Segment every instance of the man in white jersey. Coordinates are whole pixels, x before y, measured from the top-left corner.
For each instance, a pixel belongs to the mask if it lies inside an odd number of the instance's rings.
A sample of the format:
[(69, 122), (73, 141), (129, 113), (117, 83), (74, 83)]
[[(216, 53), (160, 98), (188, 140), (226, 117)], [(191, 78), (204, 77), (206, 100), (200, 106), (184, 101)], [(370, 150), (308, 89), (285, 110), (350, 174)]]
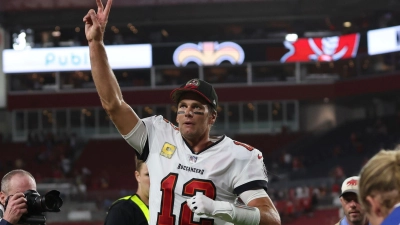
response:
[[(176, 127), (161, 116), (156, 116), (140, 119), (128, 104), (123, 100), (120, 88), (114, 75), (108, 63), (103, 41), (103, 36), (111, 6), (113, 0), (108, 0), (105, 9), (100, 0), (96, 0), (98, 8), (97, 13), (92, 8), (83, 19), (85, 23), (85, 33), (89, 44), (92, 74), (102, 105), (119, 131), (130, 145), (137, 151), (140, 159), (145, 161), (148, 166), (151, 181), (149, 206), (150, 214), (150, 225), (158, 224), (165, 225), (189, 225), (193, 224), (212, 225), (232, 224), (255, 225), (261, 224), (270, 225), (280, 224), (279, 215), (267, 193), (267, 179), (261, 152), (248, 145), (233, 140), (225, 136), (213, 138), (209, 136), (210, 130), (217, 117), (218, 98), (213, 87), (203, 80), (194, 79), (172, 91), (171, 97), (178, 107), (176, 120), (180, 127)], [(233, 204), (238, 196), (247, 206)]]

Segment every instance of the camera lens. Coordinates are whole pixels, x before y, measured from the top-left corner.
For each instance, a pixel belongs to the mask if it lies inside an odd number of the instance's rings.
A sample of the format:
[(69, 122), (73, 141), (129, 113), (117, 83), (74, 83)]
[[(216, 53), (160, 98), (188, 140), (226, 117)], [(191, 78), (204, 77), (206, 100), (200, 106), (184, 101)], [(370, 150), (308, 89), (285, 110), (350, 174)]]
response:
[(46, 209), (42, 211), (57, 212), (59, 212), (61, 207), (63, 203), (62, 199), (60, 197), (60, 192), (55, 190), (52, 190), (44, 195), (42, 200), (43, 208), (45, 208)]
[(60, 192), (56, 190), (53, 190), (47, 193), (43, 196), (40, 196), (38, 192), (33, 190), (29, 190), (25, 192), (25, 196), (27, 200), (28, 212), (31, 213), (52, 212), (60, 212), (60, 207), (62, 206), (63, 202), (63, 201), (60, 196)]
[(51, 195), (47, 195), (45, 196), (44, 197), (44, 203), (46, 208), (50, 210), (52, 210), (59, 209), (61, 206), (61, 201), (60, 203), (59, 198), (60, 197)]
[(45, 224), (47, 218), (43, 214), (43, 212), (60, 212), (60, 208), (63, 203), (63, 201), (60, 196), (60, 192), (56, 190), (51, 191), (42, 196), (35, 190), (28, 190), (24, 192), (27, 203), (28, 212), (22, 216), (18, 222), (18, 224), (27, 224), (38, 225)]

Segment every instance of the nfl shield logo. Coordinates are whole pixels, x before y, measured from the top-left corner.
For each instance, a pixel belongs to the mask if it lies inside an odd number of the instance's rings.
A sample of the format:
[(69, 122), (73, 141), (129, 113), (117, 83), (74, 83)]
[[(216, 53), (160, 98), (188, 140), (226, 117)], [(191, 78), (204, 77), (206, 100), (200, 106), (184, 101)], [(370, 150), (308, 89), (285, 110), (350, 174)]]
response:
[(189, 162), (192, 163), (196, 163), (198, 157), (196, 156), (194, 156), (190, 155), (189, 158)]

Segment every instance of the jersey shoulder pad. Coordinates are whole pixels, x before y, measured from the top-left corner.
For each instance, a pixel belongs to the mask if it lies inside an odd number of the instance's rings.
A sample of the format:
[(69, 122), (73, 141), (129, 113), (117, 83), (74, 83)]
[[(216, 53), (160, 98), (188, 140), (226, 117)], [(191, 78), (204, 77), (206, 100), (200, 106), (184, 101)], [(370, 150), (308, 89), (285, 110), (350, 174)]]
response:
[(259, 154), (261, 153), (258, 149), (254, 147), (249, 144), (238, 141), (232, 139), (228, 140), (231, 141), (230, 146), (229, 148), (236, 153), (237, 153), (238, 156), (242, 157), (248, 155), (246, 156), (250, 157), (255, 154)]
[(232, 139), (233, 145), (234, 147), (235, 145), (235, 149), (240, 149), (250, 151), (250, 152), (254, 150), (258, 150), (257, 149), (250, 145), (249, 144), (238, 141)]
[(163, 127), (170, 127), (174, 130), (178, 131), (180, 129), (168, 120), (163, 117), (164, 116), (159, 115), (154, 117), (156, 123), (162, 126)]

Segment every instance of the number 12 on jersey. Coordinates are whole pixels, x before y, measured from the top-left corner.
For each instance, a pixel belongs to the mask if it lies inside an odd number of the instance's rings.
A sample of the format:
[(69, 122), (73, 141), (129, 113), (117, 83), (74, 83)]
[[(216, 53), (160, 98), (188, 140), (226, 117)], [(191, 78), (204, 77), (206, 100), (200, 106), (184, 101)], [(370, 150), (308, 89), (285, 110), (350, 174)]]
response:
[[(174, 202), (175, 198), (174, 193), (179, 174), (175, 173), (169, 173), (161, 182), (161, 187), (162, 195), (160, 213), (158, 213), (157, 222), (158, 225), (175, 225), (176, 217), (173, 213)], [(193, 178), (184, 184), (182, 191), (182, 196), (192, 197), (196, 195), (196, 192), (202, 192), (206, 196), (214, 200), (215, 200), (216, 196), (216, 189), (214, 183), (210, 180), (197, 179)], [(178, 225), (214, 225), (214, 219), (200, 218), (199, 222), (193, 221), (194, 214), (187, 205), (186, 200), (181, 205), (180, 210), (179, 221)]]

